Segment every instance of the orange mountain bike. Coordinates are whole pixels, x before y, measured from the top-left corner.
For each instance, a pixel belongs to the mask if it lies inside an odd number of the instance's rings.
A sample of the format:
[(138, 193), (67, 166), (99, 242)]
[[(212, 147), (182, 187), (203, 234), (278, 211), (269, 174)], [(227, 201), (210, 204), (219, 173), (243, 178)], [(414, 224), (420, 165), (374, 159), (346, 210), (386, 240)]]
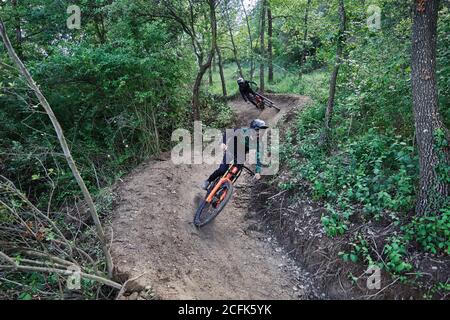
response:
[(261, 110), (265, 110), (265, 107), (274, 108), (280, 112), (280, 108), (276, 106), (274, 102), (263, 95), (257, 92), (258, 91), (258, 87), (256, 86), (252, 88), (254, 92), (254, 95), (250, 93), (249, 98), (252, 99), (255, 103), (257, 108)]
[(253, 171), (243, 165), (230, 164), (227, 171), (225, 172), (223, 176), (218, 178), (210, 184), (205, 197), (202, 201), (196, 212), (194, 219), (194, 226), (201, 227), (212, 221), (223, 209), (230, 199), (233, 191), (233, 185), (241, 174), (243, 169), (245, 169), (253, 175)]
[(255, 93), (255, 101), (257, 105), (257, 107), (261, 110), (263, 110), (266, 106), (271, 108), (275, 108), (276, 110), (280, 111), (280, 108), (275, 105), (273, 101), (272, 101), (266, 97), (258, 93)]

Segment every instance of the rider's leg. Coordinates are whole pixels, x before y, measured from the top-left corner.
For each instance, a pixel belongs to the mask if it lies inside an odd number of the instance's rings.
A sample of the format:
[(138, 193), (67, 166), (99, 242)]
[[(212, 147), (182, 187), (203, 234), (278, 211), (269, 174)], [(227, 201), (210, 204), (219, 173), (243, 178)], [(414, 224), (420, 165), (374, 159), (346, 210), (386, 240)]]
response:
[(255, 101), (255, 95), (249, 94), (247, 96), (249, 102), (250, 102), (255, 106), (257, 107), (257, 105)]
[(227, 171), (228, 167), (228, 165), (224, 163), (222, 163), (208, 178), (208, 179), (204, 181), (201, 185), (201, 188), (205, 190), (207, 190), (211, 182), (212, 182), (223, 175)]
[(201, 186), (202, 189), (207, 190), (211, 182), (212, 182), (219, 177), (221, 177), (228, 169), (229, 165), (227, 164), (226, 153), (224, 153), (223, 159), (221, 164), (220, 165), (208, 178), (208, 179), (203, 182)]
[(222, 163), (210, 176), (207, 180), (209, 183), (213, 182), (216, 178), (221, 177), (228, 169), (228, 164), (224, 163)]

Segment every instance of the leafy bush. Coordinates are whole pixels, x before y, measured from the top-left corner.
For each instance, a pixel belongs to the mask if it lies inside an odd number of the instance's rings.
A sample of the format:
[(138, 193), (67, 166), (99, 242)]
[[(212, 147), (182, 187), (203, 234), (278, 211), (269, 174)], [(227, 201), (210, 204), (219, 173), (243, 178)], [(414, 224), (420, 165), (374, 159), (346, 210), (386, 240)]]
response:
[[(370, 129), (365, 135), (358, 137), (346, 144), (341, 146), (341, 150), (328, 157), (317, 145), (318, 131), (307, 134), (310, 122), (303, 127), (304, 120), (300, 120), (296, 139), (298, 147), (294, 150), (291, 145), (283, 147), (284, 157), (304, 157), (302, 162), (289, 162), (292, 171), (296, 174), (295, 178), (310, 180), (314, 198), (327, 200), (329, 204), (328, 210), (329, 214), (322, 219), (325, 227), (330, 235), (342, 234), (349, 218), (357, 207), (369, 217), (379, 219), (392, 212), (403, 212), (411, 209), (414, 204), (414, 187), (417, 163), (413, 148), (402, 141), (400, 136), (394, 136), (377, 133), (374, 129)], [(309, 119), (308, 112), (304, 117)]]
[(393, 236), (388, 239), (388, 243), (384, 247), (383, 251), (387, 257), (385, 267), (386, 265), (387, 270), (395, 274), (400, 274), (400, 273), (408, 271), (412, 269), (412, 265), (404, 260), (406, 253), (406, 244), (404, 240), (400, 237)]
[(411, 241), (417, 241), (425, 250), (435, 254), (440, 253), (450, 255), (450, 208), (441, 209), (441, 212), (437, 214), (431, 214), (421, 217), (414, 217), (411, 223), (403, 227), (407, 239)]
[(206, 125), (219, 129), (228, 127), (231, 123), (233, 119), (234, 114), (232, 110), (221, 97), (206, 93), (203, 93), (201, 97), (201, 116), (202, 122)]

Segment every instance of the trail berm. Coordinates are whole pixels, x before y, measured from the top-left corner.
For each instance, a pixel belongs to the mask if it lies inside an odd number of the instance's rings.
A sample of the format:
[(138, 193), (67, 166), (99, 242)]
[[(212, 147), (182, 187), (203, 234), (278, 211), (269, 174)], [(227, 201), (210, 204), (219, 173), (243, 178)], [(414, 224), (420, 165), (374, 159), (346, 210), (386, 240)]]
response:
[[(125, 274), (130, 278), (139, 277), (136, 281), (140, 286), (150, 288), (156, 299), (301, 299), (306, 297), (307, 292), (305, 280), (308, 276), (289, 259), (287, 254), (267, 235), (249, 228), (255, 221), (250, 218), (255, 214), (247, 204), (249, 194), (245, 189), (251, 188), (252, 182), (250, 175), (244, 175), (237, 181), (235, 193), (226, 207), (212, 223), (198, 230), (191, 222), (199, 200), (205, 193), (198, 186), (215, 169), (215, 165), (176, 165), (168, 158), (157, 160), (150, 160), (140, 165), (117, 185), (114, 191), (117, 198), (113, 214), (113, 235), (112, 252), (117, 273)], [(308, 97), (291, 95), (274, 95), (269, 96), (281, 109), (280, 113), (270, 108), (261, 111), (237, 98), (228, 102), (236, 114), (236, 126), (248, 125), (251, 119), (260, 118), (273, 125), (287, 112), (295, 106), (307, 105)]]

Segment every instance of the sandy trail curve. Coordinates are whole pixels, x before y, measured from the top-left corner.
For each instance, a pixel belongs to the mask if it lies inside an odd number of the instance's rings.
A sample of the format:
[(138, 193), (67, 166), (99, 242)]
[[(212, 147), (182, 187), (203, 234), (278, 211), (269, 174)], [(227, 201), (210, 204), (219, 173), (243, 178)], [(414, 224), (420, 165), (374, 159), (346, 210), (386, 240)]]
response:
[[(198, 230), (191, 223), (199, 200), (205, 194), (198, 185), (215, 169), (216, 165), (174, 165), (170, 159), (158, 161), (153, 160), (144, 163), (127, 176), (115, 191), (118, 197), (113, 218), (114, 237), (112, 251), (116, 267), (121, 272), (127, 273), (130, 278), (144, 274), (138, 281), (140, 285), (152, 287), (157, 298), (166, 299), (294, 299), (303, 298), (305, 293), (299, 280), (299, 271), (286, 256), (280, 248), (275, 248), (272, 242), (267, 241), (267, 236), (248, 228), (252, 222), (245, 217), (249, 210), (245, 203), (245, 188), (251, 187), (251, 179), (243, 175), (237, 183), (235, 194), (226, 207), (212, 223)], [(250, 119), (261, 118), (273, 124), (285, 113), (294, 106), (303, 105), (308, 101), (308, 97), (296, 96), (271, 95), (270, 97), (281, 109), (280, 113), (273, 109), (267, 109), (261, 112), (251, 105), (245, 104), (240, 97), (228, 102), (237, 115), (237, 125), (248, 125)]]

